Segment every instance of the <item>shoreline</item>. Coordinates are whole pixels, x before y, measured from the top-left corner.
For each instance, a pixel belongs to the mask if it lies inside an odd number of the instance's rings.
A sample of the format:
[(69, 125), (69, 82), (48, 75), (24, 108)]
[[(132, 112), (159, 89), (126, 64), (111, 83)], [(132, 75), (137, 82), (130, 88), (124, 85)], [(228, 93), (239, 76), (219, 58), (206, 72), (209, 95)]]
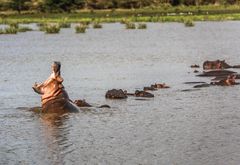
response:
[(219, 21), (240, 20), (240, 6), (235, 5), (226, 7), (222, 6), (212, 6), (176, 7), (165, 8), (148, 9), (150, 8), (142, 9), (127, 9), (105, 10), (78, 10), (71, 13), (39, 13), (35, 11), (26, 11), (21, 13), (23, 14), (18, 14), (15, 12), (8, 11), (4, 12), (0, 12), (0, 24), (7, 24), (12, 22), (23, 23), (33, 23), (56, 22), (62, 22), (62, 21), (70, 23), (89, 22), (93, 22), (95, 21), (103, 23), (120, 22), (125, 20), (133, 22), (184, 22), (184, 20), (189, 19), (196, 21)]

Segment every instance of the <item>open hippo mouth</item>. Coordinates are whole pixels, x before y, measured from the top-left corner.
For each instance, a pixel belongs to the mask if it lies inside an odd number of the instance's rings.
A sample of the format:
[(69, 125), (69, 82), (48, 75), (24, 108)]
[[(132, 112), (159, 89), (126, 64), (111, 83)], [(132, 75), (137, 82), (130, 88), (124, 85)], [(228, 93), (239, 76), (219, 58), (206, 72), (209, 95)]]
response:
[(56, 76), (60, 76), (62, 74), (60, 73), (61, 67), (61, 63), (57, 61), (54, 61), (52, 65), (52, 69)]

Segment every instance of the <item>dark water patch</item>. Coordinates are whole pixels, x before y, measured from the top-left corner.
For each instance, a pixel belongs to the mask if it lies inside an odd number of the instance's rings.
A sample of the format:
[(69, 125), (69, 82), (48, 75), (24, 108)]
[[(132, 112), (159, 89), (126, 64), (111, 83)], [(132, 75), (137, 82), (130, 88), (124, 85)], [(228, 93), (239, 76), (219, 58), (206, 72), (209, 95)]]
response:
[(205, 83), (207, 82), (197, 81), (199, 82), (186, 82), (183, 84), (198, 84), (201, 83), (199, 84)]
[(183, 89), (185, 90), (181, 90), (181, 92), (186, 92), (199, 91), (201, 89)]

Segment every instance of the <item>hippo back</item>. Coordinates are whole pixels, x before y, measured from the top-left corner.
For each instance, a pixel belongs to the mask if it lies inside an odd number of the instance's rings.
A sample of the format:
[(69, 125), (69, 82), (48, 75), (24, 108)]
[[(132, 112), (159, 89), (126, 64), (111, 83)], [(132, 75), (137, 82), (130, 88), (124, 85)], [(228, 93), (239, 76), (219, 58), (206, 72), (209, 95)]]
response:
[(225, 69), (233, 67), (231, 66), (224, 61), (226, 60), (219, 61), (221, 60), (218, 60), (214, 61), (205, 61), (203, 64), (203, 68), (204, 70), (219, 69)]

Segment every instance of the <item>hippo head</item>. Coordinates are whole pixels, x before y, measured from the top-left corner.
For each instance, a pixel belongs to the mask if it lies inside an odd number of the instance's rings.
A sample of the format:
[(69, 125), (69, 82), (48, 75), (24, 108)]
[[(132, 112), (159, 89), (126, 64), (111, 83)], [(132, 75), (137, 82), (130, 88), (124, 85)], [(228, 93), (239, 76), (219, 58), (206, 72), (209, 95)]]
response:
[(67, 94), (64, 90), (64, 88), (62, 84), (63, 80), (60, 73), (61, 65), (61, 63), (59, 62), (53, 62), (52, 67), (51, 65), (52, 71), (52, 73), (46, 81), (40, 84), (35, 83), (33, 87), (33, 90), (37, 93), (41, 95), (42, 95), (42, 101), (46, 102), (47, 101), (57, 97), (59, 95), (64, 93), (64, 97), (68, 98)]

